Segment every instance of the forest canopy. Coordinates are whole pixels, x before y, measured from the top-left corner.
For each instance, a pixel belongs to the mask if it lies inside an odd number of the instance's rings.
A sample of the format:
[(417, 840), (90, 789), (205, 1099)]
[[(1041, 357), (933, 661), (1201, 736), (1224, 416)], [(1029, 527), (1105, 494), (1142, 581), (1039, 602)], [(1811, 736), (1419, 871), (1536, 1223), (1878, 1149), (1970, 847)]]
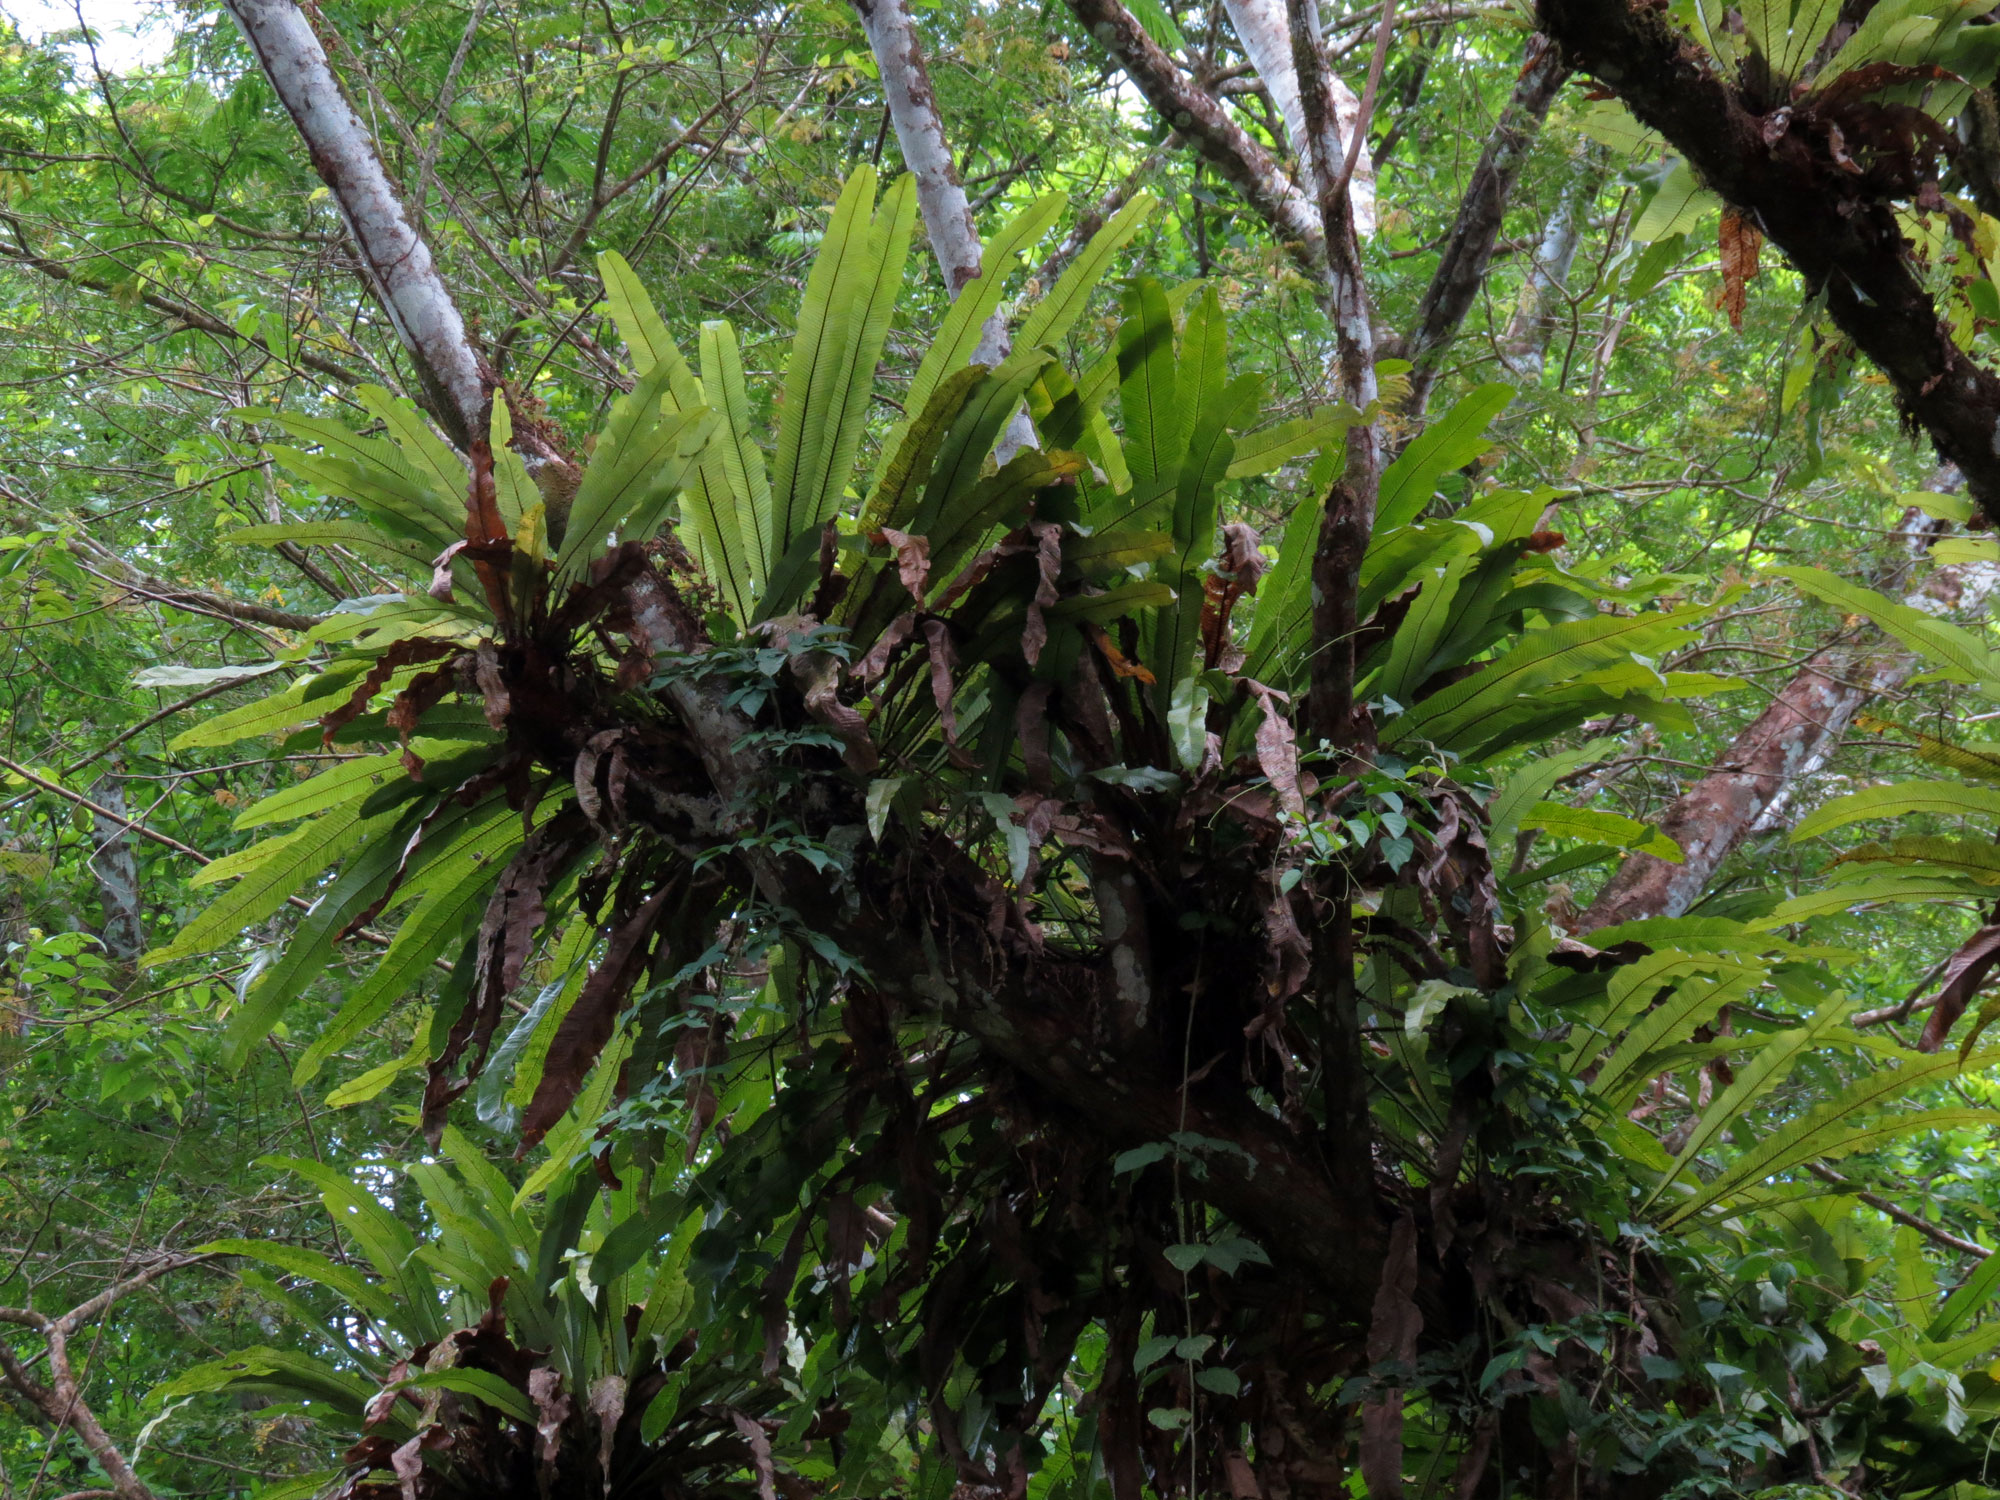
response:
[[(150, 10), (81, 3), (68, 30), (0, 30), (0, 1500), (812, 1500), (2000, 1496), (2000, 541), (2000, 15), (1987, 0), (1043, 0), (599, 0), (177, 0)], [(156, 47), (112, 50), (108, 30), (145, 18)]]

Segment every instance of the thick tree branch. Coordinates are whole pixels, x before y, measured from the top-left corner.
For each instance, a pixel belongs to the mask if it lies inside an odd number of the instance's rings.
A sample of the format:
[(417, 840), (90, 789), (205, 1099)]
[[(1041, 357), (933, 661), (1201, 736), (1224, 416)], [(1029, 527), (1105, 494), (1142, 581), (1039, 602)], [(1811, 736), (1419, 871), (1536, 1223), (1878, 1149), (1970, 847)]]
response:
[(1551, 105), (1570, 73), (1558, 50), (1538, 35), (1529, 39), (1526, 62), (1469, 182), (1440, 260), (1426, 289), (1411, 328), (1395, 352), (1412, 362), (1409, 393), (1402, 404), (1404, 414), (1421, 417), (1446, 355), (1482, 289), (1511, 195)]
[(1354, 215), (1343, 167), (1349, 155), (1341, 136), (1337, 102), (1326, 65), (1317, 0), (1287, 0), (1293, 58), (1307, 130), (1307, 148), (1319, 192), (1318, 211), (1326, 260), (1325, 282), (1335, 332), (1340, 396), (1372, 419), (1351, 426), (1346, 437), (1343, 475), (1327, 497), (1313, 564), (1313, 638), (1307, 720), (1313, 737), (1342, 747), (1358, 744), (1353, 697), (1359, 573), (1374, 524), (1380, 465), (1380, 433), (1371, 411), (1377, 400), (1373, 319), (1362, 271)]
[(1906, 256), (1895, 203), (1840, 166), (1830, 125), (1812, 112), (1811, 97), (1763, 112), (1718, 74), (1712, 61), (1660, 11), (1625, 0), (1540, 0), (1541, 29), (1563, 49), (1568, 61), (1614, 90), (1635, 116), (1683, 153), (1705, 184), (1754, 223), (1786, 255), (1841, 330), (1887, 375), (1904, 410), (1927, 430), (1943, 456), (1964, 470), (1971, 493), (1990, 517), (2000, 518), (2000, 378), (1958, 349)]
[(1120, 0), (1066, 0), (1074, 14), (1126, 72), (1156, 112), (1196, 148), (1243, 197), (1315, 283), (1323, 283), (1325, 272), (1324, 235), (1315, 203), (1305, 196), (1278, 160), (1235, 122), (1215, 98), (1196, 86), (1142, 28)]
[(109, 1477), (118, 1500), (153, 1500), (153, 1492), (141, 1481), (84, 1398), (69, 1357), (68, 1341), (79, 1329), (98, 1318), (122, 1297), (173, 1271), (198, 1263), (207, 1257), (168, 1256), (132, 1276), (124, 1278), (86, 1302), (53, 1319), (31, 1309), (0, 1308), (0, 1323), (28, 1328), (43, 1336), (49, 1367), (50, 1384), (37, 1380), (10, 1348), (0, 1342), (0, 1377), (54, 1426), (72, 1430)]
[[(1284, 0), (1224, 0), (1231, 22), (1244, 51), (1282, 116), (1297, 163), (1296, 179), (1304, 196), (1317, 203), (1320, 189), (1308, 140), (1310, 129), (1293, 59), (1290, 29)], [(1328, 80), (1334, 97), (1334, 118), (1343, 141), (1355, 142), (1360, 155), (1349, 187), (1357, 229), (1362, 238), (1372, 233), (1375, 226), (1374, 170), (1365, 140), (1355, 141), (1361, 101), (1335, 76)]]
[(316, 170), (331, 191), (362, 262), (366, 278), (413, 361), (431, 409), (454, 443), (463, 449), (485, 438), (489, 400), (483, 365), (467, 339), (464, 322), (435, 267), (429, 249), (414, 230), (378, 156), (371, 136), (345, 97), (317, 37), (293, 0), (227, 0), (227, 5), (307, 147)]
[[(920, 213), (946, 286), (955, 300), (967, 285), (981, 276), (981, 248), (973, 213), (956, 170), (921, 47), (904, 0), (854, 0), (877, 63), (880, 79), (905, 163), (915, 180)], [(994, 366), (1010, 352), (1011, 341), (1003, 312), (996, 311), (985, 323), (971, 362)], [(995, 455), (1002, 463), (1036, 439), (1024, 407), (1014, 414)]]
[[(1752, 723), (1739, 733), (1711, 771), (1686, 790), (1659, 819), (1660, 829), (1680, 846), (1683, 860), (1677, 865), (1648, 854), (1633, 854), (1605, 885), (1577, 924), (1579, 933), (1647, 917), (1682, 915), (1708, 886), (1721, 864), (1752, 832), (1776, 822), (1798, 785), (1833, 753), (1857, 713), (1872, 698), (1899, 688), (1924, 664), (1919, 656), (1872, 633), (1867, 639), (1830, 645), (1814, 654)], [(2000, 589), (2000, 567), (1981, 562), (1937, 568), (1904, 602), (1931, 611), (1958, 609), (1980, 614)], [(1892, 572), (1906, 568), (1946, 528), (1913, 513), (1902, 538), (1908, 554)], [(1876, 588), (1895, 588), (1893, 576), (1877, 576)]]

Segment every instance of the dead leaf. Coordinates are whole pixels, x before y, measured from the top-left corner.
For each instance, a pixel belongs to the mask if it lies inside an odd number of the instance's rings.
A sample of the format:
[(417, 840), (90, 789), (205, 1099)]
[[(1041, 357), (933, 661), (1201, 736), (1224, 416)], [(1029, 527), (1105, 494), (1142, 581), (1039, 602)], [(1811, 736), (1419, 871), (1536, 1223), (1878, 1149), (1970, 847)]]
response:
[(489, 726), (497, 731), (504, 731), (511, 708), (511, 696), (497, 650), (491, 642), (480, 643), (474, 655), (473, 672), (475, 683), (481, 693), (483, 713)]
[(598, 1426), (600, 1475), (607, 1500), (612, 1490), (612, 1460), (618, 1427), (623, 1417), (626, 1400), (626, 1385), (624, 1377), (615, 1374), (603, 1376), (592, 1385), (589, 1398), (589, 1408)]
[(867, 652), (850, 670), (857, 679), (865, 685), (871, 685), (883, 675), (894, 652), (914, 631), (919, 617), (913, 610), (897, 616), (884, 630)]
[(466, 541), (458, 540), (448, 546), (432, 561), (433, 575), (427, 593), (434, 599), (449, 602), (453, 597), (452, 561), (466, 548)]
[(323, 746), (331, 746), (337, 732), (365, 712), (376, 695), (402, 667), (456, 655), (460, 648), (453, 643), (419, 637), (395, 642), (375, 662), (348, 696), (335, 708), (319, 719)]
[(543, 1075), (523, 1115), (518, 1156), (526, 1153), (561, 1119), (582, 1089), (587, 1072), (612, 1036), (619, 1014), (650, 953), (651, 940), (680, 884), (669, 880), (610, 932), (604, 955), (558, 1027), (546, 1057)]
[(1726, 209), (1720, 221), (1719, 240), (1723, 284), (1721, 306), (1728, 316), (1733, 330), (1740, 332), (1747, 299), (1747, 282), (1759, 274), (1759, 260), (1763, 236), (1756, 226), (1734, 209)]
[(1241, 521), (1228, 523), (1221, 528), (1222, 547), (1214, 570), (1204, 579), (1204, 597), (1200, 628), (1205, 664), (1209, 669), (1236, 670), (1227, 659), (1230, 655), (1230, 624), (1234, 609), (1243, 598), (1254, 594), (1259, 581), (1269, 566), (1260, 549), (1260, 536), (1252, 526)]
[(557, 1461), (561, 1449), (564, 1425), (573, 1412), (573, 1404), (564, 1389), (562, 1375), (550, 1366), (540, 1366), (530, 1371), (527, 1382), (529, 1395), (536, 1409), (537, 1457), (542, 1465), (552, 1467)]
[(1251, 682), (1246, 685), (1259, 702), (1263, 717), (1255, 736), (1255, 749), (1260, 769), (1270, 782), (1282, 808), (1293, 816), (1304, 816), (1304, 803), (1298, 777), (1298, 753), (1293, 727), (1278, 706), (1288, 696), (1259, 683)]
[[(1415, 1220), (1406, 1214), (1393, 1227), (1374, 1304), (1366, 1346), (1371, 1366), (1413, 1367), (1423, 1320), (1415, 1301), (1418, 1268)], [(1403, 1389), (1399, 1386), (1387, 1387), (1363, 1406), (1360, 1463), (1370, 1500), (1401, 1500), (1403, 1490)]]
[(913, 537), (896, 529), (885, 527), (874, 538), (892, 549), (900, 580), (908, 592), (921, 604), (926, 590), (930, 566), (928, 538), (920, 536)]
[(1037, 542), (1038, 582), (1036, 592), (1028, 607), (1022, 637), (1023, 656), (1031, 667), (1037, 664), (1049, 636), (1043, 611), (1057, 601), (1057, 578), (1060, 571), (1062, 526), (1055, 522), (1032, 522), (1029, 527)]
[(749, 1445), (757, 1477), (760, 1500), (777, 1500), (774, 1463), (772, 1457), (769, 1435), (761, 1425), (748, 1415), (730, 1408), (729, 1414), (735, 1427)]
[(1128, 659), (1102, 627), (1092, 622), (1086, 622), (1083, 629), (1118, 677), (1135, 679), (1149, 685), (1157, 682), (1154, 675), (1144, 664)]
[(880, 765), (880, 756), (863, 717), (855, 708), (840, 701), (838, 693), (843, 666), (835, 656), (824, 652), (808, 652), (792, 658), (789, 665), (792, 676), (801, 685), (805, 708), (816, 721), (827, 726), (842, 742), (844, 761), (850, 769), (866, 774)]
[[(1940, 1048), (1948, 1034), (2000, 961), (2000, 924), (1980, 927), (1949, 959), (1940, 976), (1941, 984), (1917, 1047), (1921, 1052), (1934, 1052)], [(1982, 1028), (1976, 1027), (1963, 1045), (1967, 1053), (1976, 1041)]]
[(948, 624), (940, 619), (933, 618), (924, 620), (923, 627), (929, 659), (930, 684), (947, 750), (954, 763), (966, 768), (971, 767), (972, 761), (959, 746), (952, 673), (955, 657)]

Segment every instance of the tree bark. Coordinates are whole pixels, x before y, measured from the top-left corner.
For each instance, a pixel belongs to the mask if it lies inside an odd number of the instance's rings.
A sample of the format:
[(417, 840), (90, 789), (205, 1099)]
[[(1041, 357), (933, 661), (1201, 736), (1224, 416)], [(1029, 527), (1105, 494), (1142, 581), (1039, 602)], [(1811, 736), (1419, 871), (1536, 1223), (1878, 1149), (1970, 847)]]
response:
[(361, 260), (367, 281), (414, 363), (430, 409), (453, 442), (463, 450), (486, 437), (489, 398), (486, 371), (468, 339), (463, 319), (438, 273), (428, 247), (412, 227), (367, 130), (347, 100), (310, 25), (293, 0), (225, 0), (228, 7), (308, 149), (316, 171), (329, 188)]
[[(1901, 688), (1922, 666), (1922, 658), (1872, 632), (1861, 641), (1833, 645), (1815, 653), (1759, 716), (1736, 737), (1714, 768), (1681, 795), (1658, 821), (1662, 832), (1679, 844), (1684, 859), (1678, 865), (1648, 854), (1632, 854), (1598, 894), (1577, 924), (1581, 934), (1636, 919), (1683, 915), (1706, 887), (1723, 861), (1751, 834), (1776, 824), (1800, 783), (1826, 762), (1861, 708), (1875, 696)], [(2000, 590), (2000, 566), (1972, 563), (1937, 568), (1904, 602), (1936, 613), (1950, 607), (1979, 614)], [(1915, 557), (1944, 531), (1941, 525), (1917, 516), (1906, 523), (1906, 546)], [(1877, 588), (1894, 588), (1893, 578), (1877, 578)]]
[(1551, 106), (1570, 72), (1558, 49), (1538, 35), (1530, 39), (1525, 63), (1512, 93), (1471, 177), (1442, 256), (1420, 303), (1414, 323), (1397, 352), (1412, 362), (1410, 390), (1401, 408), (1407, 416), (1422, 415), (1446, 355), (1482, 289), (1511, 195)]
[[(915, 179), (920, 214), (946, 285), (954, 299), (981, 274), (981, 246), (971, 208), (959, 179), (945, 134), (923, 53), (904, 0), (854, 0), (877, 63), (880, 79), (906, 167)], [(996, 311), (984, 324), (971, 362), (995, 366), (1011, 351), (1011, 341), (1003, 312)], [(1021, 448), (1035, 446), (1035, 435), (1025, 407), (1015, 412), (995, 452), (1002, 465)]]
[(1568, 281), (1582, 237), (1582, 224), (1603, 178), (1598, 164), (1587, 160), (1578, 164), (1545, 225), (1515, 310), (1501, 341), (1503, 362), (1514, 377), (1525, 384), (1538, 384), (1543, 375), (1547, 349), (1567, 293)]
[[(1293, 58), (1290, 28), (1284, 0), (1224, 0), (1230, 20), (1245, 53), (1283, 117), (1297, 165), (1296, 180), (1302, 194), (1316, 203), (1320, 195), (1314, 153), (1308, 145), (1310, 128)], [(1375, 174), (1365, 141), (1359, 143), (1360, 155), (1349, 185), (1356, 232), (1365, 239), (1376, 227)], [(1361, 102), (1338, 77), (1330, 79), (1337, 133), (1351, 141)]]
[(1820, 296), (1831, 319), (1889, 379), (1902, 408), (1931, 435), (1941, 456), (1964, 471), (1970, 492), (1990, 518), (2000, 519), (2000, 378), (1957, 347), (1905, 253), (1897, 200), (1915, 196), (1921, 185), (1911, 182), (1886, 192), (1844, 169), (1838, 124), (1815, 108), (1812, 96), (1765, 112), (1723, 78), (1712, 61), (1660, 11), (1625, 0), (1539, 0), (1540, 24), (1575, 66), (1613, 90), (1641, 122), (1659, 131), (1689, 162), (1706, 186), (1761, 229), (1801, 274), (1808, 300)]
[(1126, 72), (1154, 110), (1179, 133), (1240, 193), (1249, 207), (1261, 217), (1295, 261), (1320, 285), (1325, 281), (1324, 235), (1315, 203), (1304, 194), (1280, 162), (1236, 122), (1215, 98), (1197, 86), (1151, 38), (1120, 0), (1067, 0), (1071, 11)]
[(102, 775), (91, 787), (91, 798), (116, 817), (93, 813), (93, 854), (90, 866), (99, 893), (102, 916), (100, 935), (108, 957), (128, 974), (144, 948), (143, 905), (136, 855), (129, 835), (130, 825), (122, 778), (115, 770)]

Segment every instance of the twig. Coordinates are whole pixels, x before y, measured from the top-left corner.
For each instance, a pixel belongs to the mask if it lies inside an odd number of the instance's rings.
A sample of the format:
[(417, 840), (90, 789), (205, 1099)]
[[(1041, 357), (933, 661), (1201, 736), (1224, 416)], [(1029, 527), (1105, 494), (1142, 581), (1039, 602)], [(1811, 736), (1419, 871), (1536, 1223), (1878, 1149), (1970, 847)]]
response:
[(1983, 1259), (1994, 1253), (1900, 1207), (1888, 1199), (1869, 1191), (1857, 1189), (1851, 1180), (1820, 1163), (1808, 1163), (1808, 1170), (1822, 1180), (1851, 1192), (1855, 1197), (1899, 1223), (1916, 1230), (1937, 1243)]

